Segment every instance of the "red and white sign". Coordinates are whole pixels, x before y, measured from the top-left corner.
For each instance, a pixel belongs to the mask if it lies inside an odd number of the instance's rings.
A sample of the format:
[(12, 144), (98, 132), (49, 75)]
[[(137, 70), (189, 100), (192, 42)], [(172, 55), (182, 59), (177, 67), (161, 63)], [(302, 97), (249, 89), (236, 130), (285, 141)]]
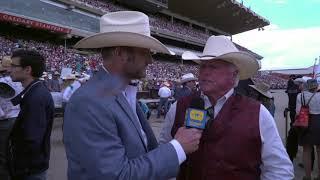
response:
[(21, 24), (23, 25), (30, 26), (30, 27), (42, 29), (56, 32), (61, 33), (65, 33), (67, 34), (71, 32), (71, 29), (66, 28), (57, 26), (55, 25), (44, 23), (37, 21), (32, 20), (20, 17), (6, 14), (2, 13), (0, 13), (0, 21), (4, 21)]

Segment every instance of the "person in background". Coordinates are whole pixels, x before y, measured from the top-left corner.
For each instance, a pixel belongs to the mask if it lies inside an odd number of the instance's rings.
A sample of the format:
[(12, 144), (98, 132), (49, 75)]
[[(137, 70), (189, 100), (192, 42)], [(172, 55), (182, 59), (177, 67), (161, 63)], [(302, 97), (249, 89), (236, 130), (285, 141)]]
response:
[(69, 100), (76, 90), (81, 87), (82, 84), (86, 82), (86, 79), (84, 78), (77, 79), (75, 75), (72, 74), (64, 78), (64, 81), (70, 81), (71, 83), (63, 90), (62, 95), (62, 107), (64, 110)]
[(157, 118), (160, 118), (163, 107), (164, 109), (164, 116), (165, 116), (168, 110), (169, 104), (169, 99), (172, 95), (172, 93), (169, 87), (170, 87), (170, 84), (166, 81), (161, 85), (163, 86), (159, 89), (158, 96), (160, 97), (160, 101), (157, 109), (158, 113), (157, 111)]
[(13, 92), (9, 94), (9, 97), (1, 97), (1, 93), (0, 96), (0, 179), (3, 180), (9, 180), (10, 178), (9, 171), (7, 165), (7, 157), (8, 159), (7, 152), (8, 138), (14, 123), (19, 113), (20, 109), (19, 105), (15, 106), (14, 106), (10, 100), (17, 95), (23, 90), (23, 88), (20, 82), (13, 82), (9, 75), (11, 66), (11, 59), (9, 56), (5, 56), (2, 60), (0, 66), (0, 82), (9, 85), (9, 86)]
[(295, 83), (295, 79), (300, 78), (302, 78), (302, 76), (290, 75), (287, 83), (287, 87), (286, 92), (288, 96), (289, 101), (288, 102), (288, 106), (290, 114), (290, 120), (291, 118), (290, 127), (294, 123), (296, 114), (296, 103), (297, 95), (301, 92), (298, 83), (297, 85), (297, 80)]
[[(320, 160), (319, 162), (320, 156), (320, 93), (317, 92), (318, 88), (318, 84), (316, 79), (308, 79), (306, 85), (307, 91), (304, 91), (298, 94), (297, 98), (296, 113), (299, 114), (302, 105), (308, 105), (310, 114), (309, 115), (309, 125), (307, 129), (303, 131), (299, 138), (299, 145), (303, 146), (303, 159), (305, 172), (305, 176), (302, 180), (311, 180), (312, 164), (312, 160), (311, 155), (313, 147), (316, 146), (316, 149), (318, 157), (318, 167), (320, 171)], [(320, 173), (315, 179), (316, 180), (320, 180)]]
[(48, 87), (51, 93), (52, 92), (61, 92), (61, 88), (59, 79), (60, 73), (56, 71), (55, 71), (51, 80), (48, 81)]
[(179, 88), (179, 87), (175, 89), (174, 96), (175, 100), (179, 100), (181, 98), (192, 94), (192, 92), (196, 91), (196, 84), (197, 78), (191, 73), (189, 73), (184, 75), (181, 77), (180, 84), (183, 86)]
[(258, 82), (253, 85), (249, 85), (252, 89), (249, 94), (249, 97), (253, 98), (258, 101), (265, 106), (273, 117), (274, 117), (275, 111), (274, 97), (272, 95), (270, 91), (270, 86), (267, 84), (262, 82)]
[(47, 171), (49, 167), (50, 151), (50, 140), (54, 114), (54, 103), (51, 95), (49, 91), (39, 79), (42, 75), (45, 68), (45, 60), (37, 51), (31, 50), (21, 50), (14, 51), (11, 57), (12, 61), (10, 72), (10, 76), (13, 82), (20, 82), (24, 88), (24, 90), (10, 101), (15, 105), (20, 105), (20, 111), (10, 134), (9, 139), (9, 166), (12, 180), (45, 180)]
[(252, 90), (252, 88), (248, 85), (254, 85), (254, 83), (251, 78), (247, 78), (249, 79), (241, 80), (240, 79), (238, 86), (235, 88), (235, 92), (241, 95), (249, 97)]

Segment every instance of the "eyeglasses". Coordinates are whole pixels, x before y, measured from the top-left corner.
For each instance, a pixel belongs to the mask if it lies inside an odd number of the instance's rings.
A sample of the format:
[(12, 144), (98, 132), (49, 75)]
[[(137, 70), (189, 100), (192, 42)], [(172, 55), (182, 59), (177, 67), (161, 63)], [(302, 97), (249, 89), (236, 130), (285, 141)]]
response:
[(23, 67), (20, 65), (11, 63), (11, 67)]

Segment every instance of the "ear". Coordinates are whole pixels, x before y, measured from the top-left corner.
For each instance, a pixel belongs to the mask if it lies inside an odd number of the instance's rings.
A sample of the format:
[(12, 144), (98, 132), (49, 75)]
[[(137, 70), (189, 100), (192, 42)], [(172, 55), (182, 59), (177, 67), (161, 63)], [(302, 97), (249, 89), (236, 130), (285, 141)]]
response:
[(25, 69), (24, 70), (26, 73), (27, 74), (31, 76), (32, 76), (32, 70), (31, 66), (27, 66), (23, 68)]

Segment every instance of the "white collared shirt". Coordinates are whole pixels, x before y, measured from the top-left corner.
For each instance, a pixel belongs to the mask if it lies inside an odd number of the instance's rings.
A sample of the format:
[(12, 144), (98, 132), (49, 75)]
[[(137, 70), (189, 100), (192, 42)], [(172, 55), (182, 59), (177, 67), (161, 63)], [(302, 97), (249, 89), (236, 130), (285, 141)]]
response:
[[(9, 118), (13, 118), (17, 117), (20, 111), (20, 107), (19, 105), (15, 106), (10, 102), (11, 98), (7, 99), (3, 98), (0, 98), (0, 120), (8, 119)], [(0, 77), (0, 82), (3, 82), (7, 84), (12, 87), (15, 91), (15, 95), (14, 96), (18, 95), (23, 89), (22, 84), (19, 82), (13, 82), (10, 76)]]
[(81, 83), (77, 80), (74, 81), (74, 82), (63, 90), (62, 97), (62, 101), (64, 102), (68, 102), (72, 95), (77, 89), (81, 87)]
[[(136, 100), (137, 88), (132, 88), (135, 86), (131, 86), (129, 84), (123, 92), (122, 92), (133, 111), (140, 126), (144, 141), (144, 142), (147, 146), (147, 138), (145, 133), (142, 127), (136, 112)], [(177, 140), (173, 139), (167, 142), (171, 143), (173, 146), (176, 151), (179, 163), (180, 164), (182, 164), (186, 159), (186, 155), (181, 145)], [(103, 66), (101, 67), (108, 73), (109, 73), (107, 69)]]
[[(278, 132), (275, 122), (272, 116), (266, 108), (261, 104), (259, 115), (259, 126), (262, 145), (262, 150), (261, 157), (262, 163), (260, 167), (261, 171), (261, 180), (292, 180), (294, 177), (294, 172), (292, 163), (289, 158)], [(171, 131), (175, 118), (177, 103), (174, 103), (169, 110), (166, 116), (160, 133), (159, 142), (160, 144), (168, 142), (172, 139)], [(214, 117), (220, 112), (223, 106), (233, 93), (235, 89), (232, 89), (219, 99), (214, 107), (215, 112)], [(204, 98), (205, 104), (205, 108), (211, 107), (211, 103), (206, 95)]]

